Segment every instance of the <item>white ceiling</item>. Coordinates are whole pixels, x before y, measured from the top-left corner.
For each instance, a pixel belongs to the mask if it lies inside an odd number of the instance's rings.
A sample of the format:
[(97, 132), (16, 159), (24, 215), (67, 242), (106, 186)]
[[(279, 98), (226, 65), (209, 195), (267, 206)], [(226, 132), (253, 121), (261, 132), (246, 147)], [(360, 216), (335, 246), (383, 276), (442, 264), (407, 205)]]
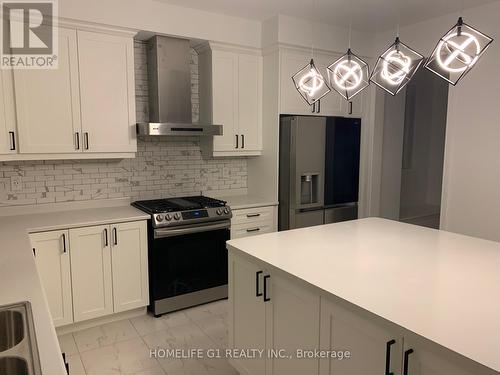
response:
[(493, 2), (499, 0), (158, 0), (162, 2), (180, 6), (252, 19), (261, 21), (276, 15), (281, 14), (298, 17), (334, 25), (348, 26), (351, 13), (353, 20), (353, 28), (366, 31), (380, 31), (395, 28), (399, 16), (401, 25), (406, 25), (447, 14), (460, 11), (462, 5), (467, 8)]

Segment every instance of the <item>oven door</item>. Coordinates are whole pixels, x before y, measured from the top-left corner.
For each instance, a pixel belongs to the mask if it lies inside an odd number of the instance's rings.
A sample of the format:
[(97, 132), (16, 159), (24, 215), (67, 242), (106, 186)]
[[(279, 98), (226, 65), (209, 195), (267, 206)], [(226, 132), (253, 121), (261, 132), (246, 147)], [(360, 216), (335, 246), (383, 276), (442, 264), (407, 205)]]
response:
[(154, 230), (149, 262), (152, 301), (151, 302), (196, 292), (206, 289), (226, 285), (228, 277), (228, 257), (226, 247), (226, 242), (230, 237), (230, 219), (225, 221), (172, 228), (158, 229)]

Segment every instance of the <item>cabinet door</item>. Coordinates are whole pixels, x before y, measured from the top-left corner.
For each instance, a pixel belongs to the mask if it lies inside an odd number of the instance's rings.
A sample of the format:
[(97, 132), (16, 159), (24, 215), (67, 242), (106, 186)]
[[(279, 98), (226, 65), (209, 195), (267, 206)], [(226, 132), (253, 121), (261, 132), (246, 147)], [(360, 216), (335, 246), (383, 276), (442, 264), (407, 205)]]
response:
[(387, 330), (323, 298), (321, 304), (321, 324), (320, 333), (322, 350), (341, 350), (350, 352), (350, 358), (341, 360), (336, 358), (322, 360), (320, 375), (348, 375), (371, 374), (386, 374), (386, 358), (388, 343), (394, 340), (389, 346), (390, 350), (389, 371), (395, 374), (400, 374), (402, 338), (395, 337)]
[[(332, 89), (331, 92), (321, 99), (319, 114), (318, 112), (317, 115), (334, 116), (342, 115), (342, 103), (345, 102), (341, 95)], [(327, 70), (326, 68), (330, 65), (340, 57), (340, 55), (333, 55), (318, 54), (315, 58), (316, 67), (321, 71), (326, 80), (328, 79)]]
[(134, 222), (111, 225), (112, 249), (111, 257), (112, 264), (114, 312), (116, 313), (148, 305), (149, 301), (148, 276), (148, 260), (147, 237), (147, 229), (145, 221)]
[(12, 70), (2, 70), (0, 73), (0, 154), (17, 153), (16, 124), (13, 81), (13, 74)]
[(69, 241), (68, 231), (63, 231), (55, 231), (31, 234), (30, 237), (31, 243), (35, 253), (35, 260), (40, 279), (48, 302), (54, 325), (59, 326), (73, 323), (71, 280), (69, 246)]
[[(212, 51), (212, 80), (213, 120), (214, 124), (223, 124), (223, 135), (214, 137), (213, 151), (234, 151), (236, 148), (236, 138), (238, 126), (238, 54), (224, 51)], [(241, 136), (238, 134), (238, 147), (241, 147)]]
[(251, 151), (262, 151), (262, 61), (262, 56), (240, 54), (238, 66), (238, 114), (239, 116), (237, 133), (241, 135), (241, 149)]
[(78, 31), (78, 53), (81, 99), (82, 127), (85, 152), (136, 152), (135, 117), (134, 59), (133, 52), (133, 38), (110, 35), (84, 31)]
[[(493, 375), (495, 372), (484, 367), (472, 361), (463, 359), (457, 359), (457, 356), (443, 349), (438, 352), (434, 351), (437, 347), (429, 343), (430, 347), (422, 346), (415, 346), (412, 342), (407, 342), (405, 337), (404, 349), (403, 353), (402, 374), (413, 375)], [(407, 366), (407, 370), (405, 374), (405, 366)]]
[(343, 116), (350, 117), (362, 117), (364, 108), (365, 94), (364, 92), (358, 93), (351, 101), (342, 100), (342, 110)]
[(95, 226), (75, 229), (70, 229), (71, 261), (73, 296), (74, 320), (77, 322), (98, 317), (113, 313), (112, 279), (111, 272), (111, 257), (109, 235), (109, 226)]
[[(280, 71), (281, 79), (281, 114), (314, 115), (318, 116), (323, 115), (340, 115), (342, 110), (341, 105), (342, 99), (340, 95), (333, 91), (321, 99), (320, 108), (320, 113), (312, 113), (311, 108), (296, 90), (291, 77), (310, 62), (311, 56), (309, 52), (295, 51), (284, 51), (281, 56), (281, 67)], [(314, 58), (315, 64), (327, 81), (327, 76), (326, 67), (335, 61), (339, 56), (335, 55), (331, 55), (315, 54)]]
[[(266, 327), (265, 316), (265, 307), (262, 297), (256, 295), (262, 293), (262, 280), (263, 270), (251, 263), (229, 253), (229, 302), (231, 307), (229, 318), (229, 348), (234, 349), (265, 349), (265, 331)], [(265, 374), (265, 357), (261, 358), (245, 359), (241, 358), (232, 360), (233, 364), (242, 375), (250, 375)]]
[(24, 70), (14, 70), (14, 78), (20, 153), (63, 153), (78, 152), (77, 134), (81, 129), (78, 72), (78, 60), (76, 34), (75, 30), (60, 28), (58, 34), (59, 51), (58, 60), (58, 68), (51, 70), (44, 69)]
[(266, 374), (279, 375), (291, 375), (318, 374), (319, 368), (319, 359), (301, 358), (296, 356), (298, 350), (314, 350), (319, 348), (320, 340), (319, 334), (320, 328), (320, 297), (312, 293), (300, 286), (286, 279), (272, 275), (267, 281), (267, 294), (270, 299), (266, 304), (266, 344), (269, 349), (284, 350), (283, 354), (292, 358), (276, 358), (270, 357), (267, 362)]
[(314, 115), (311, 111), (311, 107), (308, 105), (297, 91), (292, 80), (292, 76), (296, 74), (301, 69), (310, 62), (310, 54), (299, 52), (294, 52), (286, 51), (281, 54), (281, 67), (280, 71), (281, 79), (281, 105), (280, 114)]

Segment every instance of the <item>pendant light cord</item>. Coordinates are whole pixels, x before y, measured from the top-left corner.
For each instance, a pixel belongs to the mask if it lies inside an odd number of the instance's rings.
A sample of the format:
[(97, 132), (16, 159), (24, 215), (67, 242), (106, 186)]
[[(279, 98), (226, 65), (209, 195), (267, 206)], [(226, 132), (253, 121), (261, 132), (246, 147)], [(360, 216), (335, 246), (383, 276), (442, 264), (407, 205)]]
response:
[(311, 30), (312, 34), (311, 49), (311, 60), (315, 59), (314, 58), (314, 43), (315, 35), (314, 37), (315, 29), (315, 21), (314, 21), (316, 14), (316, 0), (312, 0), (313, 9), (313, 13), (311, 19), (311, 26), (312, 24)]
[(349, 22), (348, 41), (348, 50), (352, 49), (351, 48), (352, 32), (353, 14), (353, 0), (351, 0), (350, 3), (350, 7), (349, 11), (350, 17)]
[(400, 31), (401, 13), (401, 7), (400, 0), (395, 0), (397, 1), (396, 6), (397, 10), (397, 14), (396, 31), (396, 36), (398, 40), (400, 36)]

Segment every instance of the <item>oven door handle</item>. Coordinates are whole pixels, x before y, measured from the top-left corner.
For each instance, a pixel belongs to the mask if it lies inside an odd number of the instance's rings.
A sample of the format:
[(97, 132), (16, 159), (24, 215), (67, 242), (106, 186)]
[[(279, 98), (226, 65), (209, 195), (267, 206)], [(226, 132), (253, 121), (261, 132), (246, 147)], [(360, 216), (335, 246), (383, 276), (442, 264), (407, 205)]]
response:
[(230, 229), (230, 221), (220, 223), (191, 226), (187, 228), (178, 228), (174, 229), (170, 228), (166, 229), (154, 229), (154, 238), (156, 239), (183, 235), (204, 232), (215, 230), (226, 229)]

